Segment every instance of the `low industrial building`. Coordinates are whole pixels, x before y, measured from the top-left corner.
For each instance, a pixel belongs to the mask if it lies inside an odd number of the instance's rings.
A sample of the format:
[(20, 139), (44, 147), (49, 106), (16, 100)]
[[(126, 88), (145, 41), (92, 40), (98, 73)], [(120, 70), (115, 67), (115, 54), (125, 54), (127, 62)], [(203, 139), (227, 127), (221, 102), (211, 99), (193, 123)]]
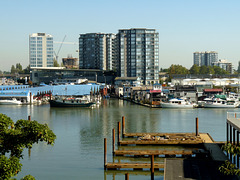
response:
[(31, 78), (33, 85), (38, 85), (42, 82), (46, 83), (47, 84), (53, 83), (55, 80), (60, 79), (66, 79), (64, 80), (71, 79), (88, 79), (88, 82), (113, 84), (115, 76), (114, 72), (95, 69), (67, 69), (63, 67), (53, 67), (49, 68), (31, 68)]

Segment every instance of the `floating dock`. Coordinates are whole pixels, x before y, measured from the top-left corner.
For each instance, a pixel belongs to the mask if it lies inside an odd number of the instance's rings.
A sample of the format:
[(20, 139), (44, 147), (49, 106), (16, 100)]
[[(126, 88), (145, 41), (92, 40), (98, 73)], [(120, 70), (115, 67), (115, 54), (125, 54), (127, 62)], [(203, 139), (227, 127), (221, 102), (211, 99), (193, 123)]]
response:
[[(122, 125), (118, 121), (118, 126), (117, 135), (115, 135), (115, 128), (112, 132), (112, 153), (113, 157), (133, 158), (132, 162), (125, 162), (127, 159), (118, 159), (118, 162), (107, 162), (107, 138), (104, 139), (104, 166), (105, 172), (114, 171), (118, 170), (119, 172), (130, 172), (149, 169), (151, 173), (151, 180), (154, 180), (154, 171), (159, 172), (164, 171), (164, 180), (187, 179), (197, 179), (202, 176), (205, 177), (209, 176), (214, 179), (218, 179), (218, 177), (222, 176), (218, 170), (218, 166), (226, 160), (228, 159), (227, 157), (213, 139), (208, 133), (198, 133), (198, 118), (196, 118), (196, 129), (195, 133), (125, 133), (125, 117), (122, 117)], [(140, 156), (142, 158), (147, 158), (148, 163), (144, 162), (137, 162)], [(195, 166), (195, 170), (203, 174), (191, 173), (193, 166)], [(210, 169), (208, 164), (214, 166)], [(118, 149), (114, 148), (117, 143)], [(212, 171), (210, 173), (207, 168), (208, 168)], [(117, 142), (115, 141), (115, 137), (117, 137)], [(158, 161), (162, 158), (161, 162)], [(119, 148), (124, 147), (126, 148)], [(138, 148), (131, 148), (136, 147)]]

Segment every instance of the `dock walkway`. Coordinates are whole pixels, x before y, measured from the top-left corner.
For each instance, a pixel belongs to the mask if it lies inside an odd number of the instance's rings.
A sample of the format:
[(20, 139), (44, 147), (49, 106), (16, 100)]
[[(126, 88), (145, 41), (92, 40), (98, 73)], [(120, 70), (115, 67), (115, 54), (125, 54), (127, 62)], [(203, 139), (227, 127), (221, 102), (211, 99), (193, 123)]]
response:
[[(131, 158), (135, 160), (136, 157), (151, 157), (151, 163), (145, 163), (134, 161), (130, 163), (122, 162), (112, 162), (107, 162), (106, 148), (106, 140), (104, 147), (104, 164), (105, 170), (121, 170), (128, 169), (137, 170), (150, 169), (151, 173), (151, 180), (154, 175), (154, 169), (164, 170), (164, 180), (193, 179), (209, 179), (208, 176), (213, 179), (217, 179), (221, 176), (218, 170), (219, 165), (228, 159), (219, 146), (208, 133), (198, 133), (198, 118), (196, 118), (196, 133), (125, 133), (125, 119), (123, 116), (122, 121), (122, 130), (120, 122), (118, 122), (117, 141), (118, 146), (146, 145), (146, 147), (134, 150), (130, 147), (127, 147), (123, 150), (119, 149), (115, 149), (115, 129), (113, 129), (112, 142), (112, 152), (113, 156), (124, 156), (124, 158)], [(161, 158), (161, 162), (157, 158), (158, 163), (154, 163), (154, 157)], [(154, 148), (154, 150), (150, 150), (152, 146), (156, 146), (160, 144), (159, 148)], [(176, 148), (165, 150), (169, 146), (176, 146)], [(181, 150), (177, 148), (181, 146)]]
[[(107, 163), (106, 166), (107, 169), (132, 169), (130, 168), (135, 169), (150, 169), (151, 167), (151, 163)], [(164, 164), (154, 163), (154, 169), (162, 169), (164, 168)]]
[(192, 155), (193, 153), (192, 151), (188, 150), (184, 151), (186, 150), (171, 151), (167, 150), (115, 150), (114, 155), (119, 156), (133, 155), (134, 156), (147, 156), (145, 155), (149, 156), (152, 155), (156, 156), (163, 155)]

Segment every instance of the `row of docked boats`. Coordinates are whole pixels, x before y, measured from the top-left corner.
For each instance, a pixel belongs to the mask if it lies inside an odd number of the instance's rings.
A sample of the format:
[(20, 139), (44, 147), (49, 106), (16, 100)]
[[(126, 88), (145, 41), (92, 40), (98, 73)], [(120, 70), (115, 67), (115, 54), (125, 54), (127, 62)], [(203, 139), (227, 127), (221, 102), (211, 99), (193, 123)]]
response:
[[(55, 98), (57, 99), (49, 100), (49, 102), (51, 107), (90, 107), (99, 104), (98, 100), (97, 102), (89, 101), (88, 99), (78, 98)], [(10, 98), (12, 99), (6, 99), (0, 100), (0, 105), (21, 105), (26, 104), (20, 100), (19, 100), (15, 98)]]
[(228, 98), (224, 99), (216, 97), (212, 97), (210, 98), (206, 98), (201, 101), (199, 101), (196, 103), (190, 102), (189, 100), (182, 98), (175, 98), (171, 99), (167, 102), (161, 102), (160, 104), (162, 108), (193, 108), (197, 107), (206, 108), (239, 108), (240, 106), (240, 102), (238, 98)]

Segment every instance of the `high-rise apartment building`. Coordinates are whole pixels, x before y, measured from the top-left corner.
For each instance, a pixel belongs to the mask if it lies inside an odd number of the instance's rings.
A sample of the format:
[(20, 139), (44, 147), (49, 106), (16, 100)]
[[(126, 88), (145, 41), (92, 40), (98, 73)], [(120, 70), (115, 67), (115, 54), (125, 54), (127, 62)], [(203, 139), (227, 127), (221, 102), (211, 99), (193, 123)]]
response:
[(115, 42), (116, 36), (115, 34), (95, 33), (88, 33), (86, 34), (80, 34), (79, 41), (79, 68), (82, 69), (93, 69), (110, 70), (114, 70), (115, 63), (116, 59), (115, 50)]
[(204, 65), (205, 61), (205, 52), (194, 52), (193, 57), (194, 55), (193, 59), (194, 57), (194, 64), (198, 66), (200, 66)]
[(228, 62), (227, 60), (221, 59), (219, 60), (218, 61), (213, 63), (214, 66), (217, 66), (223, 69), (231, 74), (232, 74), (232, 63)]
[(53, 67), (53, 36), (45, 33), (34, 33), (29, 36), (29, 59), (30, 67)]
[(117, 52), (118, 56), (117, 67), (118, 76), (123, 77), (139, 77), (142, 84), (148, 85), (149, 84), (158, 82), (159, 78), (159, 35), (155, 29), (134, 28), (132, 29), (122, 29), (118, 31), (117, 38), (117, 46), (118, 44)]
[(202, 65), (209, 66), (213, 66), (214, 63), (218, 61), (218, 53), (214, 51), (207, 51), (203, 52), (194, 52), (193, 55), (193, 63), (197, 65), (198, 66), (204, 66)]

